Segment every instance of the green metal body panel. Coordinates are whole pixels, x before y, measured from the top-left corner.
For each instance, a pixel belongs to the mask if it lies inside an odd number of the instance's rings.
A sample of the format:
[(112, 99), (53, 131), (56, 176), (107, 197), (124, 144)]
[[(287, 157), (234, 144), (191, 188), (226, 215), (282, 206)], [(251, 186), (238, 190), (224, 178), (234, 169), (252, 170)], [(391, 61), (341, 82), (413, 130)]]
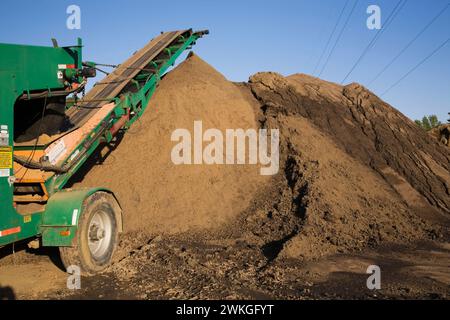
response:
[[(70, 246), (76, 231), (76, 226), (72, 225), (73, 210), (78, 210), (78, 215), (82, 213), (82, 206), (84, 199), (93, 193), (104, 189), (75, 190), (67, 191), (63, 189), (69, 180), (95, 151), (101, 142), (110, 142), (113, 138), (108, 129), (118, 122), (123, 115), (132, 113), (134, 116), (122, 126), (122, 130), (127, 130), (144, 112), (162, 76), (175, 62), (178, 57), (201, 37), (204, 33), (192, 33), (190, 37), (180, 36), (180, 44), (176, 46), (165, 48), (170, 57), (162, 61), (155, 61), (151, 63), (157, 71), (151, 74), (143, 70), (133, 79), (146, 81), (140, 87), (136, 80), (138, 88), (137, 92), (123, 94), (119, 97), (110, 97), (109, 100), (115, 102), (115, 107), (67, 157), (62, 163), (69, 164), (73, 161), (73, 165), (68, 172), (55, 175), (46, 181), (45, 185), (50, 197), (44, 212), (38, 212), (31, 215), (31, 222), (27, 216), (24, 223), (24, 216), (17, 213), (13, 206), (13, 189), (6, 177), (0, 177), (0, 230), (11, 228), (19, 226), (21, 231), (9, 236), (0, 236), (0, 246), (19, 240), (42, 235), (43, 245), (48, 246)], [(3, 65), (0, 63), (0, 125), (7, 125), (11, 133), (9, 139), (9, 146), (13, 147), (13, 110), (12, 106), (18, 95), (29, 88), (48, 88), (57, 83), (49, 76), (56, 70), (47, 66), (62, 58), (57, 53), (51, 53), (53, 49), (62, 54), (60, 48), (30, 47), (38, 51), (46, 49), (52, 56), (42, 64), (47, 65), (46, 73), (49, 75), (47, 80), (30, 80), (31, 82), (16, 82), (13, 77), (16, 72), (9, 67), (8, 72), (3, 72)], [(70, 56), (81, 65), (81, 46), (76, 46), (79, 55)], [(14, 64), (18, 67), (19, 73), (23, 69), (16, 60)], [(0, 52), (3, 56), (1, 45)], [(25, 51), (28, 46), (23, 46)], [(82, 153), (82, 157), (76, 157)], [(10, 94), (15, 91), (15, 95)], [(27, 86), (32, 84), (34, 87)]]
[(70, 65), (81, 66), (81, 41), (79, 38), (77, 46), (60, 48), (6, 44), (0, 44), (0, 129), (9, 136), (5, 140), (0, 140), (0, 246), (9, 243), (34, 236), (39, 234), (39, 228), (42, 218), (43, 212), (38, 212), (25, 216), (18, 214), (13, 206), (13, 184), (10, 179), (13, 175), (12, 165), (6, 165), (1, 160), (7, 152), (1, 153), (2, 149), (9, 149), (11, 154), (14, 150), (14, 105), (19, 96), (41, 91), (52, 91), (64, 89), (65, 85), (58, 75), (60, 65)]
[[(76, 233), (79, 218), (83, 212), (83, 208), (84, 200), (96, 192), (103, 191), (113, 194), (110, 190), (103, 188), (83, 188), (85, 189), (66, 190), (62, 190), (54, 194), (49, 200), (39, 228), (42, 239), (42, 244), (45, 246), (71, 246)], [(119, 229), (121, 230), (121, 225)]]
[[(82, 47), (80, 38), (78, 41), (78, 45), (70, 47), (57, 47), (59, 48), (40, 46), (33, 46), (9, 44), (0, 44), (1, 59), (0, 60), (0, 72), (5, 76), (0, 79), (0, 87), (4, 94), (12, 95), (16, 98), (23, 93), (30, 92), (36, 90), (56, 90), (64, 87), (62, 78), (58, 77), (58, 73), (62, 70), (61, 65), (74, 65), (79, 68), (81, 64)], [(3, 91), (4, 84), (14, 82), (14, 91)]]
[[(25, 229), (25, 225), (22, 225), (23, 221), (23, 217), (16, 213), (16, 211), (13, 207), (13, 188), (9, 179), (9, 178), (13, 173), (12, 165), (0, 164), (0, 232), (6, 230), (16, 227), (20, 225)], [(9, 137), (5, 138), (9, 147), (13, 153), (13, 149), (13, 108), (8, 107), (14, 104), (15, 98), (10, 92), (14, 92), (16, 89), (16, 85), (9, 74), (0, 70), (0, 126), (7, 129)], [(7, 243), (13, 242), (18, 240), (18, 234), (15, 233), (10, 235), (0, 237), (0, 245)], [(27, 230), (32, 235), (36, 229), (32, 228)]]

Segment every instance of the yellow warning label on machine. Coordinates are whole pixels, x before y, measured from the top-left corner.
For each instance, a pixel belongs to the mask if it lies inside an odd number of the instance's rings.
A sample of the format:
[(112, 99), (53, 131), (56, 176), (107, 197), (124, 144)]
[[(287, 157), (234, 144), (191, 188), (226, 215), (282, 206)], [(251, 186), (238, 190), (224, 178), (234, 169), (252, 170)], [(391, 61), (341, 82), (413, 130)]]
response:
[(12, 147), (8, 146), (6, 147), (0, 147), (0, 169), (9, 169), (13, 167), (13, 158)]

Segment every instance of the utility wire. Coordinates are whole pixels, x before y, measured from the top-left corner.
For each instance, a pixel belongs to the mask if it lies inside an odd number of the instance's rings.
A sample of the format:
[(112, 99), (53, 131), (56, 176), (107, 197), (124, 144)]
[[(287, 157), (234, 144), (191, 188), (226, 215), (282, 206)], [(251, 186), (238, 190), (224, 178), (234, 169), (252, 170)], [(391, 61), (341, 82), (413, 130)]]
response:
[(443, 48), (444, 46), (450, 42), (450, 37), (440, 45), (422, 60), (416, 65), (412, 68), (403, 76), (386, 90), (380, 95), (383, 96), (396, 86), (407, 77), (424, 63), (430, 58)]
[(394, 62), (416, 41), (435, 21), (449, 8), (450, 4), (449, 2), (437, 15), (433, 17), (433, 18), (406, 46), (388, 63), (369, 83), (368, 86), (369, 86), (375, 82)]
[(356, 7), (358, 3), (358, 0), (355, 0), (354, 4), (337, 38), (325, 62), (319, 74), (319, 78), (320, 77), (328, 64), (329, 61), (331, 57), (345, 30), (349, 22), (351, 17), (353, 14)]
[(326, 52), (331, 41), (335, 33), (343, 15), (347, 7), (350, 0), (347, 0), (339, 15), (338, 19), (335, 24), (331, 34), (330, 35), (326, 44), (314, 69), (313, 74), (315, 74), (325, 53)]
[(350, 70), (341, 82), (341, 84), (343, 84), (359, 64), (374, 45), (383, 33), (389, 26), (404, 6), (406, 4), (407, 0), (399, 0), (394, 8), (391, 12), (386, 21), (385, 25), (380, 29), (378, 31), (364, 50)]

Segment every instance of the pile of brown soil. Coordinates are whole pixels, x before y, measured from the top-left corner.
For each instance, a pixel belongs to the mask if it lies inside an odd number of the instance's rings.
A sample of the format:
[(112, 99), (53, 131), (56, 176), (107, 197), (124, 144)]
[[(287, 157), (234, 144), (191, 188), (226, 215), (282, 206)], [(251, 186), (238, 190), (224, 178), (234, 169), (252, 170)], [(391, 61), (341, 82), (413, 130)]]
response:
[(251, 77), (250, 82), (251, 90), (261, 103), (267, 115), (283, 113), (288, 115), (301, 116), (308, 119), (323, 132), (327, 133), (337, 144), (351, 156), (373, 169), (399, 193), (410, 206), (423, 208), (430, 211), (430, 205), (442, 212), (450, 213), (450, 155), (449, 150), (440, 145), (409, 119), (362, 86), (354, 83), (344, 87), (302, 74), (297, 74), (287, 78), (275, 73), (260, 73)]
[(443, 237), (448, 224), (449, 198), (449, 152), (431, 139), (409, 119), (361, 86), (354, 84), (344, 87), (305, 75), (296, 75), (285, 77), (275, 73), (258, 73), (250, 78), (248, 87), (261, 106), (259, 121), (268, 128), (281, 128), (286, 178), (292, 200), (291, 214), (300, 217), (302, 221), (279, 239), (284, 245), (277, 247), (282, 256), (310, 259), (337, 252), (345, 252), (385, 243), (406, 243), (412, 240)]
[[(286, 78), (274, 73), (258, 73), (245, 84), (233, 84), (197, 56), (193, 55), (163, 78), (145, 114), (102, 165), (95, 166), (84, 178), (80, 185), (91, 186), (102, 184), (115, 191), (124, 210), (126, 231), (144, 230), (153, 234), (201, 231), (208, 239), (240, 239), (258, 250), (269, 262), (279, 256), (312, 259), (335, 252), (345, 252), (385, 243), (406, 243), (413, 240), (442, 237), (442, 230), (425, 218), (449, 211), (449, 153), (404, 116), (359, 85), (353, 84), (345, 87), (303, 75), (296, 75)], [(259, 176), (259, 166), (251, 165), (214, 166), (202, 165), (174, 165), (169, 157), (175, 143), (170, 140), (171, 133), (178, 128), (192, 129), (194, 120), (202, 120), (204, 128), (232, 129), (265, 128), (280, 129), (280, 172), (271, 178)], [(416, 208), (421, 208), (428, 215), (418, 215)]]
[(288, 184), (292, 191), (296, 213), (304, 218), (299, 230), (283, 247), (282, 255), (287, 257), (314, 258), (334, 253), (351, 251), (375, 246), (384, 243), (407, 243), (414, 240), (427, 237), (432, 228), (405, 205), (402, 200), (389, 185), (373, 170), (347, 154), (326, 134), (322, 132), (305, 118), (280, 115), (277, 119), (277, 123), (282, 129), (282, 133), (288, 149), (285, 171)]
[(178, 142), (171, 142), (171, 134), (176, 129), (182, 128), (187, 129), (193, 134), (194, 121), (201, 120), (203, 124), (203, 131), (209, 128), (216, 128), (220, 130), (240, 128), (257, 128), (252, 105), (242, 95), (239, 89), (197, 56), (193, 55), (187, 60), (165, 76), (160, 83), (158, 88), (141, 120), (134, 125), (104, 163), (93, 168), (86, 174), (81, 183), (82, 186), (95, 186), (100, 184), (113, 190), (117, 196), (124, 211), (124, 224), (127, 231), (142, 229), (151, 233), (177, 233), (195, 229), (219, 228), (240, 214), (248, 205), (258, 187), (267, 180), (260, 175), (258, 167), (239, 165), (175, 165), (171, 160), (171, 150)]

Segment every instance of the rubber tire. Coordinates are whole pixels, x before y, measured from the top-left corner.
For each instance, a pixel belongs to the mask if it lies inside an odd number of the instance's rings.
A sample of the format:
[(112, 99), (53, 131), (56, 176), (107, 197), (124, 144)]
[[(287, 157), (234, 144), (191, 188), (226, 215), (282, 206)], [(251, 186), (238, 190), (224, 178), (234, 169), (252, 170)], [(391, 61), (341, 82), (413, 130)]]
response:
[[(61, 259), (66, 270), (70, 266), (74, 265), (80, 267), (81, 271), (84, 275), (93, 275), (102, 271), (107, 268), (110, 264), (117, 246), (119, 237), (118, 218), (121, 214), (120, 209), (114, 197), (110, 194), (106, 192), (96, 192), (85, 200), (82, 213), (79, 219), (77, 233), (75, 237), (73, 247), (59, 247)], [(112, 234), (110, 244), (108, 249), (101, 259), (95, 259), (89, 250), (88, 241), (89, 224), (93, 216), (99, 209), (110, 215), (111, 221), (111, 232)]]

